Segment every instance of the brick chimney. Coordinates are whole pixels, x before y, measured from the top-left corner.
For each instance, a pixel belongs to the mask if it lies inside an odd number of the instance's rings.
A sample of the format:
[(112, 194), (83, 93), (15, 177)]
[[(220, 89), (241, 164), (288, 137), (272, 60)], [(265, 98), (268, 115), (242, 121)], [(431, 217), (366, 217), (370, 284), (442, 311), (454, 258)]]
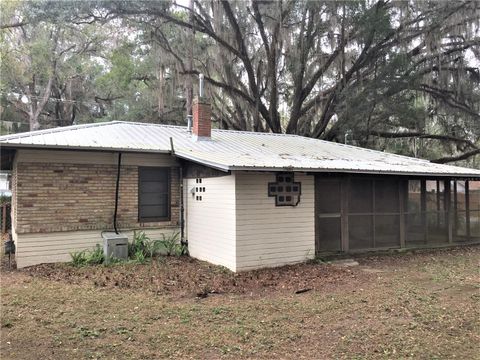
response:
[(200, 74), (199, 79), (200, 80), (199, 87), (199, 96), (194, 98), (193, 103), (192, 109), (193, 117), (193, 125), (192, 132), (194, 140), (209, 140), (211, 137), (211, 106), (209, 102), (204, 98), (204, 90), (203, 86), (204, 78), (203, 74)]

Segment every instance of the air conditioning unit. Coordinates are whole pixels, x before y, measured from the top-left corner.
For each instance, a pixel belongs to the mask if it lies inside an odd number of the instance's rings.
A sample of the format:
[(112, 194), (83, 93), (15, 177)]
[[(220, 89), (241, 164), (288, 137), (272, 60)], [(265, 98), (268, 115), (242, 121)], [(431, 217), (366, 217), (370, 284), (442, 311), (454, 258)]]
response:
[(104, 251), (105, 261), (108, 262), (110, 258), (124, 259), (128, 259), (128, 237), (123, 234), (117, 234), (114, 232), (106, 232), (102, 234), (104, 242)]

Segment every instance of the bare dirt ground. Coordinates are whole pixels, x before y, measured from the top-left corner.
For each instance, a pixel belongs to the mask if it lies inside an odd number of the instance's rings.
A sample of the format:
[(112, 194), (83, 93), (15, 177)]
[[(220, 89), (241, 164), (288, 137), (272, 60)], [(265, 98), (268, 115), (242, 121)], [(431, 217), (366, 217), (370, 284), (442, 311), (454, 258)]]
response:
[(9, 272), (4, 263), (1, 274), (1, 359), (120, 359), (183, 358), (326, 359), (480, 359), (480, 301), (479, 247), (461, 248), (358, 258), (360, 266), (344, 268), (322, 263), (312, 263), (234, 274), (223, 268), (187, 258), (161, 258), (145, 265), (130, 264), (76, 268), (67, 264), (43, 265)]

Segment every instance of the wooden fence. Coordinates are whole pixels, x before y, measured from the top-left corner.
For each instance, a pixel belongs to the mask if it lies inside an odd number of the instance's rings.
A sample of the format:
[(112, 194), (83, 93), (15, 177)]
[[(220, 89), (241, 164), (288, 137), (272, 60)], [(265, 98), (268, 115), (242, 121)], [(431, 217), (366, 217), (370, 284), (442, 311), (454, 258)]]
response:
[(1, 231), (3, 235), (11, 230), (11, 203), (4, 203), (0, 205), (1, 217)]

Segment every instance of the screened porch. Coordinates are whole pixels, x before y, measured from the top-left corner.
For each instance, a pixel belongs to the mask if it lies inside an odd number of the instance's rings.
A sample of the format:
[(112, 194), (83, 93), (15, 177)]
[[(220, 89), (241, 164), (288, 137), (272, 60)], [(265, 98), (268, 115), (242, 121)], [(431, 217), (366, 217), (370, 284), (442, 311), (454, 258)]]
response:
[(387, 249), (396, 248), (431, 247), (480, 242), (480, 181), (475, 179), (409, 178), (396, 176), (330, 175), (316, 175), (316, 253), (344, 251), (349, 252)]

